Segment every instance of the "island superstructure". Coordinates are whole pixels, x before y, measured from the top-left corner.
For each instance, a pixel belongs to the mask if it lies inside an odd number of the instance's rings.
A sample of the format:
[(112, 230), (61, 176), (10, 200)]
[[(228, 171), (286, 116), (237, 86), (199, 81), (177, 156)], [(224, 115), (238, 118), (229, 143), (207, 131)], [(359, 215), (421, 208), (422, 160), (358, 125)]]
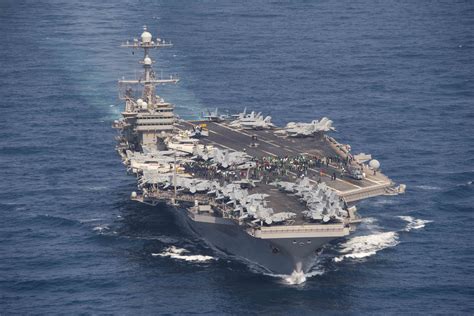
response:
[(188, 121), (180, 119), (174, 114), (174, 106), (157, 95), (157, 85), (179, 82), (176, 77), (158, 78), (153, 70), (153, 61), (150, 55), (151, 50), (172, 46), (169, 42), (156, 38), (145, 28), (140, 38), (123, 43), (122, 47), (143, 51), (142, 65), (143, 71), (139, 78), (132, 80), (120, 80), (121, 96), (126, 101), (122, 117), (113, 124), (119, 131), (117, 149), (129, 171), (138, 177), (138, 189), (130, 194), (133, 200), (156, 206), (169, 205), (158, 209), (171, 211), (189, 228), (215, 249), (258, 265), (276, 274), (304, 273), (312, 267), (325, 244), (349, 235), (360, 221), (355, 204), (360, 200), (381, 195), (394, 195), (405, 192), (405, 185), (397, 186), (380, 171), (380, 163), (367, 154), (353, 155), (349, 145), (339, 143), (328, 134), (335, 130), (332, 121), (326, 118), (305, 123), (289, 123), (283, 127), (277, 127), (271, 122), (272, 118), (246, 109), (235, 115), (219, 115), (217, 110), (202, 115), (202, 120)]

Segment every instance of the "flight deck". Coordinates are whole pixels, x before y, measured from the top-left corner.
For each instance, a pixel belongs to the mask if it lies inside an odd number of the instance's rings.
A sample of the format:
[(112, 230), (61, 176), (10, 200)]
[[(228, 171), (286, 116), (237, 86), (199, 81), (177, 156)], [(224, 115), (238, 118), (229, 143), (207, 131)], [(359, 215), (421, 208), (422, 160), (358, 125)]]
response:
[[(319, 158), (333, 157), (337, 154), (324, 135), (309, 137), (302, 137), (294, 138), (277, 134), (278, 129), (246, 130), (229, 126), (227, 122), (195, 121), (179, 121), (176, 126), (180, 130), (189, 130), (200, 124), (206, 124), (210, 136), (199, 139), (200, 143), (234, 151), (240, 151), (258, 159), (265, 157), (292, 157), (300, 155), (306, 155)], [(380, 172), (375, 173), (367, 168), (364, 179), (357, 180), (347, 175), (341, 175), (341, 171), (335, 163), (319, 167), (315, 166), (307, 169), (307, 175), (315, 184), (319, 179), (341, 196), (345, 198), (346, 202), (353, 202), (366, 198), (390, 193), (389, 188), (394, 184)], [(333, 179), (332, 175), (336, 173), (336, 180)], [(296, 178), (300, 175), (292, 174)]]

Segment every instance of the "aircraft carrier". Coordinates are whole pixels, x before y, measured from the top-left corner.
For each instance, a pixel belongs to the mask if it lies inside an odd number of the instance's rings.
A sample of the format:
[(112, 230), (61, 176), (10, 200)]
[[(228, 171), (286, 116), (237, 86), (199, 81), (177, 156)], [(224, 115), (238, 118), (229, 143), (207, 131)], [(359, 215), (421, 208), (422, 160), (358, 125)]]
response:
[(143, 51), (143, 58), (139, 60), (143, 70), (137, 79), (119, 81), (120, 96), (126, 103), (120, 120), (114, 121), (113, 125), (119, 132), (117, 138), (117, 150), (129, 172), (136, 175), (139, 188), (131, 193), (132, 200), (152, 205), (169, 205), (158, 209), (172, 211), (189, 228), (215, 249), (257, 265), (273, 273), (280, 274), (305, 273), (314, 265), (325, 244), (333, 240), (348, 236), (360, 221), (355, 204), (360, 200), (381, 195), (396, 195), (404, 192), (405, 185), (396, 185), (380, 171), (380, 163), (367, 154), (353, 154), (349, 145), (339, 143), (330, 135), (334, 131), (333, 122), (327, 118), (305, 122), (291, 122), (279, 128), (271, 122), (271, 117), (247, 110), (234, 115), (219, 114), (217, 109), (202, 114), (200, 120), (188, 121), (180, 119), (174, 112), (174, 106), (157, 95), (157, 85), (179, 82), (179, 78), (171, 76), (165, 78), (156, 76), (150, 54), (151, 50), (173, 46), (170, 42), (154, 37), (145, 27), (141, 37), (122, 43), (122, 47)]

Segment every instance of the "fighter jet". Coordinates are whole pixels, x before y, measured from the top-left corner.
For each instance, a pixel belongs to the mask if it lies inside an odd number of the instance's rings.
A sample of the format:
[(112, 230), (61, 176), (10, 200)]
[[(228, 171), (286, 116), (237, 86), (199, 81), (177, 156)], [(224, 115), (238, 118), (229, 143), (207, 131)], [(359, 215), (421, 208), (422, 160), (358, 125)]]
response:
[(296, 214), (292, 212), (281, 212), (273, 214), (268, 218), (266, 218), (265, 223), (269, 225), (273, 223), (279, 223), (287, 221), (296, 217)]
[(179, 186), (183, 187), (186, 190), (193, 194), (199, 192), (204, 192), (209, 190), (213, 185), (211, 181), (198, 179), (193, 179), (179, 178)]
[(329, 120), (327, 117), (323, 117), (320, 121), (314, 119), (311, 123), (307, 123), (297, 122), (299, 123), (292, 122), (288, 123), (285, 128), (276, 132), (278, 134), (287, 135), (291, 137), (304, 137), (311, 136), (319, 132), (335, 131), (335, 129), (332, 125), (333, 121)]
[(230, 166), (234, 166), (238, 168), (238, 166), (249, 163), (251, 157), (247, 154), (243, 152), (238, 151), (234, 151), (222, 150), (215, 148), (214, 153), (212, 160), (216, 163), (224, 168), (228, 168)]
[(203, 112), (201, 117), (209, 121), (217, 122), (221, 122), (229, 119), (229, 116), (225, 114), (218, 114), (218, 108), (216, 108), (215, 111), (213, 111), (207, 110), (207, 115)]
[(143, 174), (140, 178), (139, 183), (143, 185), (146, 184), (157, 184), (161, 186), (168, 186), (173, 183), (172, 179), (173, 175), (172, 173), (158, 173), (155, 171), (145, 170), (144, 169)]
[(299, 200), (307, 206), (308, 210), (304, 211), (303, 214), (306, 218), (317, 221), (321, 221), (325, 223), (334, 220), (342, 221), (346, 217), (348, 216), (348, 212), (344, 210), (345, 204), (343, 200), (333, 191), (329, 189), (325, 183), (321, 183), (313, 186), (307, 178), (303, 178), (296, 183), (290, 182), (278, 181), (271, 184), (278, 187), (281, 191), (289, 193), (294, 193), (294, 195), (300, 197)]
[(193, 159), (197, 159), (198, 158), (202, 159), (206, 161), (214, 157), (214, 153), (215, 149), (212, 145), (201, 145), (197, 146), (194, 146), (192, 154), (195, 155), (191, 158)]
[(271, 123), (271, 116), (266, 116), (263, 120), (263, 116), (259, 116), (254, 120), (252, 120), (240, 122), (240, 127), (244, 129), (269, 129), (275, 127), (273, 123)]
[(247, 210), (248, 214), (256, 220), (253, 222), (263, 221), (267, 223), (267, 224), (271, 224), (272, 222), (271, 217), (273, 213), (273, 209), (263, 206), (263, 204), (257, 201), (245, 207), (247, 208)]
[(187, 130), (186, 132), (189, 137), (194, 138), (208, 137), (209, 135), (209, 130), (201, 125), (196, 125), (198, 126), (193, 126), (193, 129), (191, 130)]
[(235, 167), (238, 169), (241, 170), (251, 169), (256, 167), (257, 166), (256, 162), (252, 161), (247, 161), (249, 162), (246, 162)]
[(279, 190), (285, 192), (290, 193), (294, 193), (296, 184), (292, 182), (281, 181), (277, 181), (272, 183), (271, 184), (278, 187)]
[(174, 187), (174, 183), (176, 183), (176, 188), (177, 188), (183, 191), (188, 192), (192, 194), (200, 192), (206, 192), (215, 189), (218, 184), (217, 182), (203, 179), (190, 179), (186, 177), (180, 175), (175, 178), (171, 177), (168, 177), (162, 189), (166, 189), (170, 187)]
[(236, 115), (233, 115), (236, 119), (230, 123), (230, 126), (238, 128), (247, 129), (269, 129), (274, 127), (274, 125), (271, 121), (271, 115), (264, 118), (260, 111), (258, 114), (253, 111), (249, 114), (246, 113), (246, 107), (243, 112)]
[(242, 188), (256, 187), (256, 183), (259, 182), (260, 182), (260, 180), (244, 179), (240, 179), (242, 180), (234, 181), (233, 182), (233, 183), (240, 184)]
[(245, 107), (243, 111), (243, 112), (236, 114), (232, 114), (231, 116), (235, 118), (240, 119), (244, 118), (247, 114), (246, 111), (247, 113), (247, 108)]

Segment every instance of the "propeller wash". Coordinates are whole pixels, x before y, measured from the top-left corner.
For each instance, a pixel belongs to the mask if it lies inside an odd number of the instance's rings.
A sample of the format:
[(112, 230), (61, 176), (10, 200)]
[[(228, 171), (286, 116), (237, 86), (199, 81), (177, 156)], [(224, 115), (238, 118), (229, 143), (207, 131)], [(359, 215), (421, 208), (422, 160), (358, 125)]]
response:
[(125, 42), (120, 46), (145, 52), (139, 63), (144, 67), (139, 79), (132, 80), (119, 80), (120, 96), (126, 103), (120, 120), (114, 121), (113, 126), (119, 131), (117, 149), (129, 171), (138, 177), (138, 191), (130, 193), (132, 200), (152, 205), (167, 203), (170, 207), (161, 209), (172, 212), (208, 244), (226, 253), (249, 261), (277, 274), (305, 273), (311, 268), (323, 245), (335, 239), (348, 236), (360, 221), (354, 204), (360, 200), (381, 195), (394, 195), (405, 192), (405, 185), (397, 186), (380, 172), (380, 163), (367, 154), (353, 155), (349, 145), (341, 144), (326, 134), (335, 130), (330, 119), (324, 118), (307, 123), (290, 123), (280, 128), (272, 124), (270, 115), (265, 117), (260, 113), (244, 111), (235, 115), (220, 115), (217, 110), (203, 114), (201, 120), (189, 121), (179, 119), (174, 113), (174, 106), (157, 95), (156, 87), (161, 84), (178, 83), (177, 77), (158, 78), (153, 70), (153, 61), (150, 56), (150, 50), (168, 47), (172, 44), (154, 36), (145, 29), (140, 38)]

